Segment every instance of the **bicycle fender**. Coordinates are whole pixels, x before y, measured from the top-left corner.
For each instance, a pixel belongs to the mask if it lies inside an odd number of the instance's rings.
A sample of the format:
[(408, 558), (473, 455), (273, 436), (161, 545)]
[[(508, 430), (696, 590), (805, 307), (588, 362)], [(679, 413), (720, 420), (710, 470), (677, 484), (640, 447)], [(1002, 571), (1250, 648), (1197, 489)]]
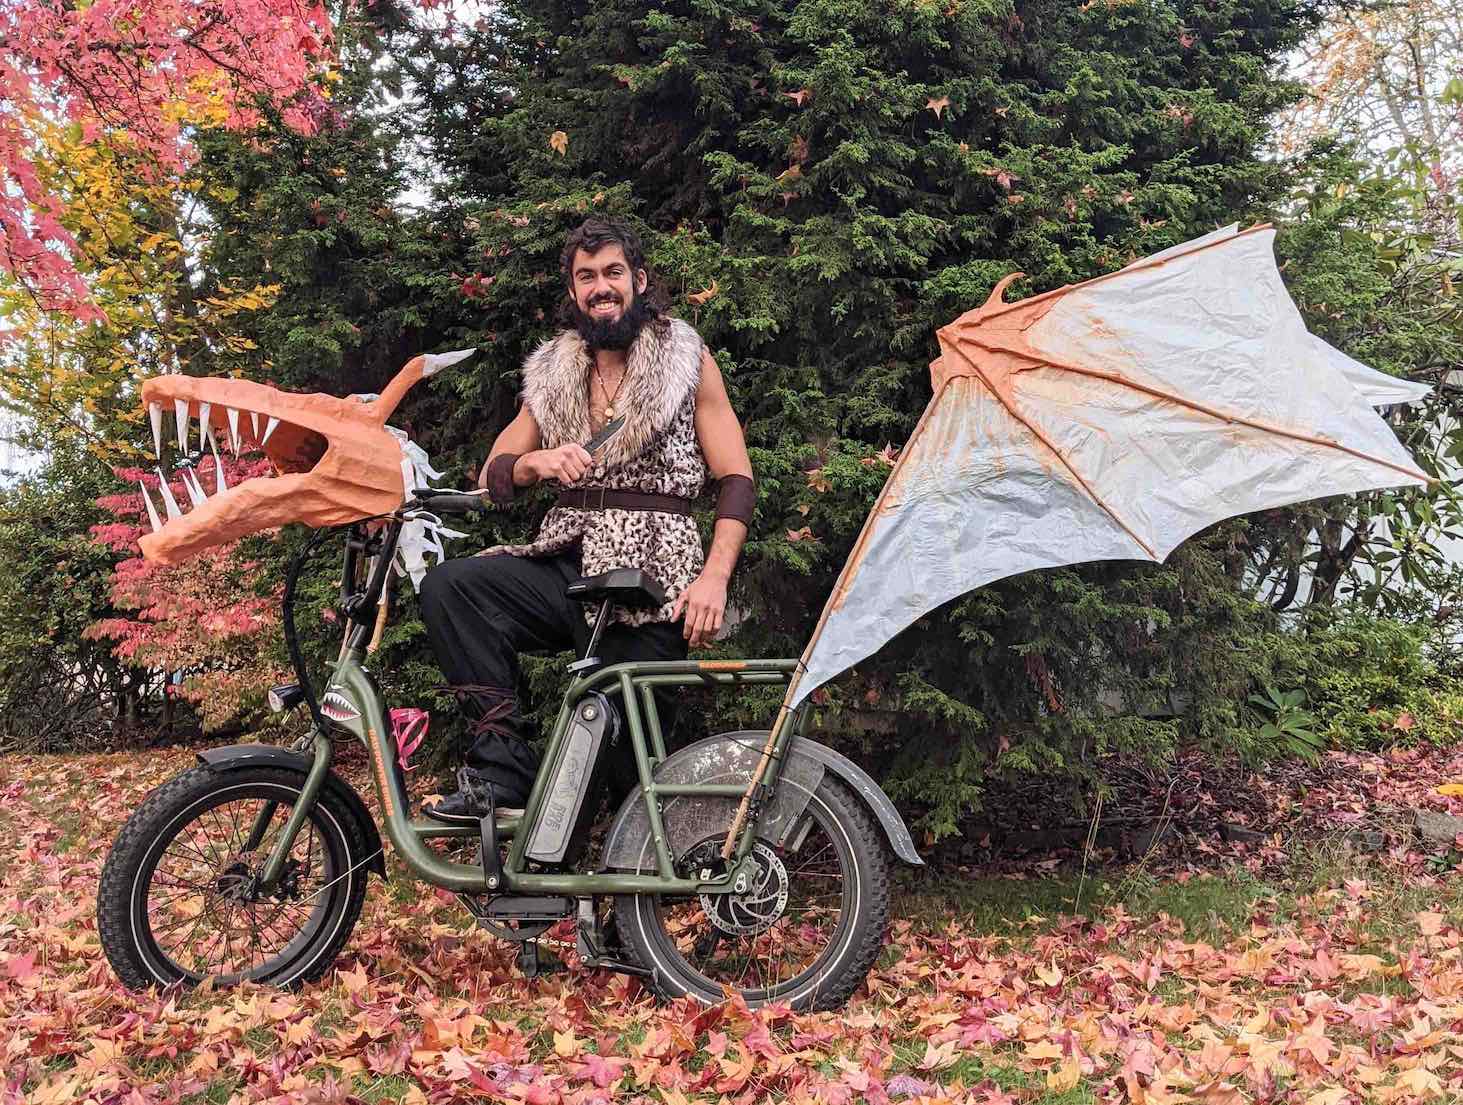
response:
[[(849, 785), (877, 818), (897, 857), (910, 865), (923, 865), (901, 816), (876, 782), (847, 757), (811, 739), (799, 737), (793, 741), (772, 798), (759, 814), (757, 835), (778, 844), (794, 829), (824, 773), (831, 771)], [(768, 731), (737, 731), (704, 738), (671, 754), (655, 771), (659, 783), (720, 783), (750, 780)], [(604, 844), (602, 865), (607, 869), (654, 870), (655, 862), (642, 791), (637, 786), (623, 802)], [(736, 803), (734, 799), (706, 799), (678, 796), (662, 800), (662, 815), (671, 854), (678, 857), (710, 832), (723, 830)]]
[[(216, 771), (225, 772), (260, 766), (281, 768), (307, 775), (311, 766), (311, 758), (291, 749), (260, 743), (251, 743), (207, 749), (197, 753), (198, 761)], [(374, 852), (374, 857), (366, 867), (385, 880), (387, 876), (381, 838), (373, 818), (356, 790), (332, 769), (327, 774), (324, 785), (342, 799), (360, 826), (368, 854)]]
[[(806, 755), (814, 758), (848, 785), (865, 803), (884, 829), (892, 850), (901, 861), (912, 866), (924, 866), (924, 861), (918, 856), (908, 829), (892, 802), (873, 778), (847, 757), (833, 749), (809, 738), (799, 736), (792, 739), (792, 756)], [(746, 734), (765, 738), (765, 733)]]

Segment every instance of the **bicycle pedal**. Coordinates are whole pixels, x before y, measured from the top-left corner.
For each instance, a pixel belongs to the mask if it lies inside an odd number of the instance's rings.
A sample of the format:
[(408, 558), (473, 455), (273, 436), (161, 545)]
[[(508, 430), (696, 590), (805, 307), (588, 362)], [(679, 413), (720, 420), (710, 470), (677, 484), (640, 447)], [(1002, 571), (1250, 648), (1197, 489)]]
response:
[(566, 968), (565, 962), (556, 955), (540, 948), (534, 939), (520, 943), (517, 955), (517, 966), (521, 974), (527, 979), (533, 979), (545, 975), (563, 972)]

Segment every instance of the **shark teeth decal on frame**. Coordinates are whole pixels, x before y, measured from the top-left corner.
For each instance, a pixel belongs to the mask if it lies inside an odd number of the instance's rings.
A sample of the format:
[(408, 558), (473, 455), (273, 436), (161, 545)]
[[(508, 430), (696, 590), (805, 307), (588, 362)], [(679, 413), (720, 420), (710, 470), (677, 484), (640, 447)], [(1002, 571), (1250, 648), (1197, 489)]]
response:
[(163, 524), (152, 501), (144, 483), (139, 480), (139, 484), (153, 532), (157, 533), (163, 528)]
[(355, 720), (361, 715), (344, 696), (334, 691), (328, 691), (323, 697), (320, 704), (322, 714), (331, 719), (340, 722)]
[(239, 420), (239, 413), (237, 409), (226, 407), (230, 444), (233, 453), (237, 457), (240, 451)]
[(160, 468), (156, 468), (160, 483), (160, 491), (164, 501), (167, 515), (170, 520), (181, 517), (182, 513), (168, 483), (167, 477), (163, 474)]
[(187, 400), (181, 399), (174, 400), (178, 444), (179, 450), (186, 455), (188, 451), (189, 421), (189, 404)]
[(163, 412), (161, 403), (151, 402), (148, 406), (148, 410), (154, 443), (155, 459), (161, 461), (162, 437), (162, 418)]

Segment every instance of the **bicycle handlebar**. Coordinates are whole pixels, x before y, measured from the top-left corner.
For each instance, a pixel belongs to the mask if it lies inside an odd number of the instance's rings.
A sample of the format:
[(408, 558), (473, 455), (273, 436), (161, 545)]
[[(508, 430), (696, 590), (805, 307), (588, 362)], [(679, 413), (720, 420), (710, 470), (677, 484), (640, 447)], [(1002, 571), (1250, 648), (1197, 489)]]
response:
[(488, 504), (487, 495), (457, 492), (439, 492), (424, 488), (413, 491), (413, 499), (409, 506), (415, 508), (423, 508), (437, 513), (456, 514), (466, 514), (484, 510)]

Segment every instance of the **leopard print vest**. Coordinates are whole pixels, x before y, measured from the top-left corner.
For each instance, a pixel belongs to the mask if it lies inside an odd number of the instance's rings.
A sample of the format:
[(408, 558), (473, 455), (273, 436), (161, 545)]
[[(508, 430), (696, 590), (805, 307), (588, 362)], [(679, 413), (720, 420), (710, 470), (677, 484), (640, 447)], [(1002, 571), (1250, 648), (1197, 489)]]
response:
[[(678, 319), (668, 319), (665, 326), (647, 325), (629, 350), (625, 378), (615, 407), (626, 414), (626, 424), (597, 455), (597, 464), (574, 487), (608, 487), (695, 499), (701, 494), (709, 472), (695, 430), (695, 398), (704, 346), (692, 326)], [(555, 509), (548, 511), (533, 543), (489, 548), (478, 555), (553, 556), (579, 545), (583, 575), (590, 576), (619, 567), (640, 568), (664, 586), (668, 602), (657, 610), (616, 610), (615, 619), (631, 625), (668, 621), (676, 598), (698, 576), (704, 564), (704, 551), (693, 517), (652, 511)], [(593, 355), (575, 331), (564, 331), (542, 345), (525, 360), (523, 400), (537, 422), (544, 449), (591, 437), (587, 384)]]

